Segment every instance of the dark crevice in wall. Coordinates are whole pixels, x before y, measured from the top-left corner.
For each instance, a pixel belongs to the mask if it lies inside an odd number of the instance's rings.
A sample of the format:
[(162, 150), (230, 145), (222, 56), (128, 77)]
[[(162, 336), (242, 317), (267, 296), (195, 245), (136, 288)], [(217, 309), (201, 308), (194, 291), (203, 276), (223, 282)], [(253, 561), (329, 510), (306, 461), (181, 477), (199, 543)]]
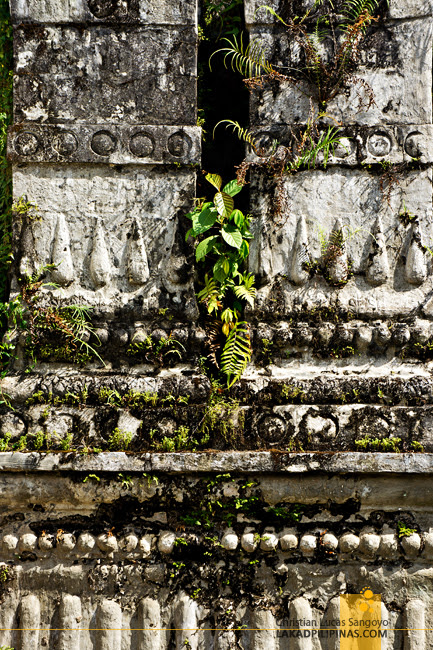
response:
[[(198, 53), (198, 94), (199, 120), (205, 132), (204, 136), (202, 158), (202, 169), (207, 172), (218, 173), (227, 181), (235, 177), (235, 167), (241, 163), (245, 156), (245, 144), (239, 140), (230, 128), (226, 130), (225, 125), (220, 125), (213, 136), (214, 127), (220, 120), (229, 119), (237, 121), (246, 126), (249, 121), (249, 101), (248, 92), (239, 73), (224, 65), (224, 55), (220, 53), (213, 56), (210, 70), (209, 59), (215, 51), (226, 46), (225, 38), (231, 38), (234, 34), (238, 39), (242, 32), (245, 43), (247, 36), (244, 20), (244, 4), (242, 0), (201, 0), (199, 12), (199, 27), (200, 43)], [(209, 185), (201, 174), (198, 179), (197, 196), (209, 196)], [(248, 192), (246, 188), (237, 199), (236, 205), (242, 210), (248, 210)]]

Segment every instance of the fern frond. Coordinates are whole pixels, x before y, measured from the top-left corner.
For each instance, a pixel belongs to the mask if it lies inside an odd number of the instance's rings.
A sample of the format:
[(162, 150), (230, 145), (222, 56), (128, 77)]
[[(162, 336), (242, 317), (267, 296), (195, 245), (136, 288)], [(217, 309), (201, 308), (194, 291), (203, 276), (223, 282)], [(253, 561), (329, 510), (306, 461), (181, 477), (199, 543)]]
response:
[(245, 276), (243, 276), (243, 283), (239, 285), (233, 285), (233, 291), (238, 299), (243, 299), (253, 307), (256, 294), (256, 288), (253, 286), (255, 278), (253, 274), (248, 274)]
[(248, 363), (251, 359), (252, 351), (248, 324), (243, 321), (239, 321), (231, 330), (224, 347), (221, 357), (221, 369), (223, 373), (227, 375), (227, 385), (229, 389), (242, 375)]
[(218, 311), (220, 304), (220, 292), (215, 281), (206, 274), (204, 280), (205, 278), (205, 287), (196, 295), (200, 302), (205, 303), (208, 309), (208, 313), (212, 313), (214, 311)]
[(255, 139), (253, 135), (249, 130), (244, 128), (240, 126), (240, 124), (236, 121), (225, 119), (217, 123), (214, 128), (214, 134), (217, 127), (221, 124), (225, 123), (227, 124), (226, 129), (230, 126), (232, 127), (234, 132), (236, 132), (239, 139), (244, 141), (249, 144), (256, 150), (256, 144)]
[(227, 59), (231, 59), (231, 68), (247, 78), (257, 77), (263, 74), (273, 74), (274, 70), (266, 57), (264, 48), (258, 40), (253, 40), (246, 47), (244, 44), (242, 34), (241, 35), (239, 41), (234, 34), (232, 41), (228, 37), (221, 40), (228, 42), (228, 47), (222, 48), (214, 52), (209, 60), (209, 67), (212, 58), (215, 54), (224, 53), (224, 64), (227, 68)]
[(263, 9), (267, 11), (276, 18), (287, 27), (289, 26), (273, 8), (267, 5), (262, 5), (257, 8), (257, 9), (254, 15), (257, 16), (258, 10)]
[(363, 13), (367, 13), (371, 16), (373, 16), (377, 10), (379, 5), (379, 0), (346, 0), (342, 8), (341, 13), (345, 16), (346, 20), (349, 24), (353, 24), (357, 22)]

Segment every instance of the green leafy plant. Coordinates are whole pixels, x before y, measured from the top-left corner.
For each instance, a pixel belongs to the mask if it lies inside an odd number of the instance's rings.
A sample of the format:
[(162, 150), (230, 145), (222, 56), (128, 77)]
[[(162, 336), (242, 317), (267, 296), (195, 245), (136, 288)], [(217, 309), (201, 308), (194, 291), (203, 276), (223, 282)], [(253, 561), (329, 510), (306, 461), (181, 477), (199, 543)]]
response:
[(285, 505), (283, 506), (279, 505), (268, 508), (268, 512), (274, 515), (278, 519), (287, 521), (298, 522), (302, 519), (303, 513), (303, 509), (301, 505), (296, 503), (292, 505)]
[(181, 562), (177, 562), (175, 560), (172, 564), (172, 568), (171, 570), (170, 577), (173, 578), (177, 576), (185, 567), (185, 563)]
[[(289, 38), (294, 40), (304, 55), (304, 63), (295, 67), (272, 65), (267, 59), (265, 45), (256, 40), (245, 46), (242, 37), (225, 38), (227, 46), (218, 50), (214, 54), (223, 53), (225, 66), (229, 58), (231, 67), (247, 78), (247, 85), (254, 87), (272, 79), (293, 83), (300, 79), (307, 82), (321, 110), (348, 84), (360, 84), (369, 97), (368, 108), (374, 102), (370, 86), (353, 75), (359, 54), (359, 47), (368, 26), (375, 20), (374, 13), (378, 10), (379, 0), (346, 0), (338, 13), (344, 17), (340, 22), (335, 23), (335, 12), (331, 1), (325, 4), (322, 0), (316, 0), (313, 6), (302, 16), (289, 17), (286, 22), (271, 6), (263, 5), (257, 9), (266, 11), (274, 16), (286, 29)], [(322, 45), (326, 39), (333, 43), (331, 60), (323, 51)], [(312, 23), (312, 31), (307, 30)]]
[[(85, 363), (95, 357), (104, 363), (94, 346), (87, 343), (91, 335), (97, 338), (90, 320), (91, 307), (83, 305), (67, 305), (63, 307), (46, 306), (39, 291), (44, 287), (57, 285), (43, 281), (47, 273), (57, 267), (54, 263), (42, 267), (32, 274), (26, 274), (20, 277), (20, 295), (6, 303), (0, 303), (0, 314), (7, 323), (8, 328), (0, 354), (1, 372), (6, 373), (15, 357), (16, 342), (22, 332), (25, 336), (24, 352), (28, 361), (34, 366), (38, 360), (52, 359), (62, 360), (74, 363)], [(33, 204), (26, 203), (21, 209), (27, 214), (30, 208)]]
[(235, 131), (240, 139), (248, 143), (260, 159), (243, 161), (238, 167), (237, 178), (243, 183), (250, 167), (260, 168), (275, 183), (276, 193), (274, 211), (277, 219), (282, 218), (287, 206), (282, 188), (284, 174), (312, 168), (322, 164), (325, 169), (337, 146), (350, 153), (347, 146), (342, 142), (340, 124), (335, 120), (337, 126), (329, 126), (329, 119), (334, 119), (327, 111), (327, 105), (337, 95), (353, 86), (357, 86), (358, 110), (370, 108), (374, 103), (374, 96), (371, 88), (365, 80), (354, 76), (360, 55), (360, 47), (368, 26), (375, 22), (380, 0), (344, 0), (337, 12), (331, 0), (315, 0), (302, 16), (294, 15), (283, 18), (269, 5), (264, 4), (257, 8), (274, 16), (287, 33), (288, 52), (293, 52), (292, 43), (299, 53), (292, 62), (290, 53), (283, 64), (274, 64), (269, 60), (267, 43), (256, 38), (249, 43), (244, 42), (242, 34), (222, 39), (224, 46), (213, 53), (210, 60), (216, 55), (222, 55), (224, 67), (230, 67), (244, 77), (244, 83), (252, 93), (268, 84), (274, 84), (267, 96), (273, 95), (275, 84), (282, 83), (298, 86), (301, 92), (310, 98), (310, 111), (299, 128), (291, 131), (290, 142), (283, 145), (276, 140), (261, 147), (261, 135), (243, 127), (236, 120), (221, 120), (218, 124), (224, 123)]
[(134, 485), (132, 476), (128, 475), (124, 475), (123, 473), (119, 473), (117, 476), (117, 480), (121, 483), (121, 487), (124, 489), (128, 490), (132, 490), (133, 486)]
[(170, 334), (167, 338), (162, 338), (155, 343), (149, 335), (144, 341), (137, 342), (133, 339), (126, 352), (131, 356), (141, 356), (150, 363), (155, 363), (160, 366), (165, 366), (168, 362), (181, 360), (183, 355), (186, 351), (184, 346)]
[[(211, 356), (214, 363), (226, 376), (228, 388), (239, 379), (251, 357), (251, 347), (248, 323), (240, 319), (246, 303), (253, 307), (255, 297), (254, 276), (242, 271), (243, 264), (249, 253), (249, 240), (253, 237), (250, 231), (250, 218), (234, 207), (234, 198), (243, 188), (236, 180), (232, 180), (222, 188), (222, 177), (216, 174), (207, 174), (206, 179), (217, 190), (212, 201), (201, 200), (193, 211), (186, 215), (193, 223), (186, 235), (187, 241), (190, 236), (197, 238), (198, 242), (195, 252), (197, 262), (202, 268), (203, 288), (197, 294), (200, 303), (204, 305), (209, 316), (214, 316), (215, 320), (211, 323), (209, 338), (212, 351)], [(222, 347), (219, 340), (223, 337)]]
[(59, 445), (60, 445), (60, 449), (64, 451), (68, 451), (71, 450), (72, 446), (73, 438), (73, 433), (69, 432), (67, 432), (64, 437), (60, 440)]
[(2, 438), (0, 440), (0, 452), (5, 452), (10, 450), (10, 441), (12, 437), (12, 433), (6, 432)]
[(158, 486), (159, 482), (158, 476), (145, 473), (142, 474), (143, 478), (147, 480), (147, 484), (149, 488), (153, 483), (156, 486)]
[(204, 434), (202, 438), (195, 438), (189, 427), (183, 426), (179, 426), (171, 436), (163, 436), (160, 441), (155, 439), (156, 430), (150, 430), (149, 435), (151, 442), (151, 447), (156, 451), (171, 452), (184, 451), (186, 450), (195, 451), (197, 447), (205, 445), (209, 439), (209, 435)]
[(10, 570), (8, 566), (3, 564), (3, 565), (0, 566), (0, 583), (4, 583), (7, 582), (8, 578), (9, 578)]
[(122, 430), (120, 428), (116, 427), (109, 437), (107, 444), (109, 451), (126, 451), (129, 447), (132, 441), (133, 436), (131, 432)]
[(372, 451), (385, 452), (400, 453), (402, 440), (398, 437), (392, 438), (382, 438), (384, 439), (369, 437), (371, 436), (366, 436), (362, 438), (354, 441), (357, 450), (362, 451)]
[(83, 483), (88, 483), (86, 482), (94, 480), (92, 481), (100, 482), (101, 479), (95, 474), (89, 474), (83, 479)]
[(408, 537), (417, 532), (417, 528), (411, 528), (404, 523), (398, 520), (397, 524), (398, 536), (400, 539), (404, 537)]

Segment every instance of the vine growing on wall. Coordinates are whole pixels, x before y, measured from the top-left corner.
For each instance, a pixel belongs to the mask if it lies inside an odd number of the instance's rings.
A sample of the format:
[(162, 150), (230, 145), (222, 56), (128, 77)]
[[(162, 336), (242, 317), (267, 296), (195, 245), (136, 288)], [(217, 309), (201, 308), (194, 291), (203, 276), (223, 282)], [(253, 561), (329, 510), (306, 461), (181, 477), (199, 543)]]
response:
[(191, 220), (192, 224), (186, 235), (186, 240), (191, 236), (197, 239), (198, 243), (195, 251), (196, 261), (200, 268), (204, 286), (197, 294), (200, 303), (204, 305), (210, 319), (208, 323), (209, 344), (211, 349), (210, 357), (214, 365), (226, 376), (228, 388), (239, 379), (251, 358), (251, 345), (248, 325), (242, 318), (245, 303), (254, 306), (255, 291), (253, 275), (243, 271), (243, 264), (249, 253), (249, 240), (253, 238), (250, 229), (250, 218), (234, 207), (234, 198), (243, 188), (235, 179), (222, 187), (222, 177), (217, 174), (206, 174), (206, 180), (217, 190), (212, 201), (200, 200), (194, 210), (186, 216)]
[[(239, 3), (220, 2), (216, 11), (221, 13), (221, 29), (219, 37), (223, 45), (212, 53), (209, 60), (210, 69), (214, 55), (223, 55), (224, 69), (230, 68), (243, 76), (247, 89), (252, 92), (267, 85), (286, 83), (298, 87), (310, 97), (310, 108), (301, 127), (292, 130), (292, 143), (284, 147), (276, 140), (266, 142), (234, 119), (220, 120), (215, 127), (224, 124), (234, 130), (240, 140), (246, 142), (258, 156), (258, 161), (244, 161), (238, 166), (237, 180), (221, 189), (222, 177), (210, 173), (205, 178), (218, 189), (213, 202), (200, 201), (194, 211), (187, 216), (193, 221), (187, 235), (197, 238), (196, 256), (202, 287), (196, 296), (214, 320), (208, 325), (208, 342), (213, 363), (227, 376), (227, 383), (230, 387), (242, 374), (252, 354), (248, 326), (242, 316), (243, 308), (241, 301), (253, 305), (255, 295), (254, 277), (243, 271), (242, 266), (248, 255), (249, 219), (234, 208), (233, 197), (246, 182), (246, 176), (250, 167), (261, 167), (276, 184), (275, 214), (280, 217), (285, 207), (282, 189), (284, 175), (322, 165), (326, 167), (337, 146), (346, 150), (338, 123), (329, 126), (328, 104), (339, 94), (350, 87), (357, 87), (358, 109), (368, 110), (374, 103), (373, 92), (368, 83), (355, 75), (360, 53), (360, 47), (369, 26), (378, 19), (377, 14), (381, 0), (344, 0), (336, 7), (331, 0), (316, 0), (302, 16), (282, 16), (266, 4), (257, 8), (272, 15), (286, 31), (289, 43), (295, 45), (296, 55), (289, 48), (286, 63), (278, 66), (269, 60), (265, 44), (258, 39), (247, 42), (237, 24), (230, 32), (224, 32), (224, 12)], [(205, 14), (210, 21), (210, 3), (205, 2)], [(326, 259), (337, 247), (333, 245), (327, 248)]]

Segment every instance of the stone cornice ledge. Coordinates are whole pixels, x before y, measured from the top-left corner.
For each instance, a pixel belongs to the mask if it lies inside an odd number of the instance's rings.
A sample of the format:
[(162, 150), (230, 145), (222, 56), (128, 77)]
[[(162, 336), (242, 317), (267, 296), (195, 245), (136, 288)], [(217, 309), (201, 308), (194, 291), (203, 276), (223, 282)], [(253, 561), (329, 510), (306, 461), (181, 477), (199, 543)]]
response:
[(409, 474), (433, 474), (433, 453), (363, 453), (358, 452), (292, 453), (273, 451), (243, 451), (241, 452), (193, 452), (128, 454), (124, 452), (104, 452), (86, 455), (73, 452), (53, 453), (36, 453), (8, 452), (0, 453), (0, 471), (91, 472), (117, 472), (121, 471), (136, 472), (195, 473), (204, 472), (223, 472), (299, 474), (317, 472), (344, 474), (400, 473)]

